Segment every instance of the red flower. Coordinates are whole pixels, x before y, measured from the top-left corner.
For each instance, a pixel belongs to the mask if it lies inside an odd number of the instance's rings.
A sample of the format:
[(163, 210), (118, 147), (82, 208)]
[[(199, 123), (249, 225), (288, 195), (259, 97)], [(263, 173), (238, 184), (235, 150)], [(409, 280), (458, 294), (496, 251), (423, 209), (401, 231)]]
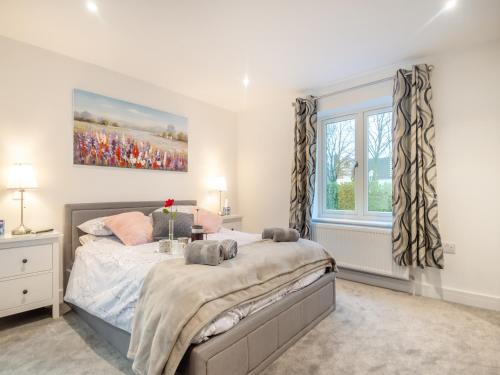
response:
[(164, 207), (167, 208), (173, 206), (174, 202), (174, 199), (167, 199), (165, 202), (165, 203)]

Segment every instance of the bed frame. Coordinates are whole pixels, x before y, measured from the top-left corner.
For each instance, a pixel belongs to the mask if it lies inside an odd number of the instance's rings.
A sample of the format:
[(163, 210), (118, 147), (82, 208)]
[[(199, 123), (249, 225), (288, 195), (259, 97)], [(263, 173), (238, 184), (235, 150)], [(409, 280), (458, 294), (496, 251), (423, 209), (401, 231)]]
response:
[[(301, 290), (287, 296), (278, 302), (244, 319), (229, 331), (214, 337), (202, 344), (191, 346), (182, 361), (177, 372), (184, 375), (256, 375), (263, 370), (332, 311), (335, 309), (335, 276), (333, 272), (329, 272), (312, 284)], [(86, 221), (94, 218), (132, 211), (138, 211), (148, 214), (162, 206), (164, 202), (125, 202), (70, 204), (65, 206), (64, 252), (63, 256), (64, 268), (64, 288), (66, 288), (76, 249), (79, 245), (78, 238), (81, 234), (77, 226)], [(79, 316), (122, 354), (126, 356), (130, 340), (130, 334), (75, 306), (71, 306)], [(196, 200), (176, 201), (177, 205), (196, 205)]]

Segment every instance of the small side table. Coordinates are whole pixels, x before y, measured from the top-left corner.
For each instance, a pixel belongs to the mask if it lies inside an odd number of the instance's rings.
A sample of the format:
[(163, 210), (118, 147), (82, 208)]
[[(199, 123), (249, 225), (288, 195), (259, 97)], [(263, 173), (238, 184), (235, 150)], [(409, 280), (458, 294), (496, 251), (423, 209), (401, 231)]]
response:
[(46, 306), (52, 306), (52, 315), (54, 319), (59, 318), (59, 288), (60, 272), (59, 268), (60, 258), (60, 248), (59, 243), (62, 235), (56, 231), (44, 234), (34, 235), (21, 235), (15, 236), (8, 234), (0, 237), (0, 317), (6, 316)]

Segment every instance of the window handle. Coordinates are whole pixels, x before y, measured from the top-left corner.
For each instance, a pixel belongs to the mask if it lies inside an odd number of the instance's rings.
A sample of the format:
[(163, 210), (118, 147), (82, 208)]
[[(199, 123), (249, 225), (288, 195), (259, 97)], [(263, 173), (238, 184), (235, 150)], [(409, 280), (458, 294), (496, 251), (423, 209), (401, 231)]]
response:
[(353, 167), (352, 174), (352, 176), (353, 180), (354, 180), (356, 172), (356, 167), (357, 169), (359, 165), (358, 161), (355, 161), (355, 163)]

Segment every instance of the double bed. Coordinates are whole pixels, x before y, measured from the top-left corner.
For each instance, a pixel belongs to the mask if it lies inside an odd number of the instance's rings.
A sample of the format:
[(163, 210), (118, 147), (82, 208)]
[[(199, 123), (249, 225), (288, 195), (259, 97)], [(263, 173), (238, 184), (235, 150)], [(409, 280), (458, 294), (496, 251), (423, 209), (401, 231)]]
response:
[[(262, 370), (335, 308), (335, 280), (332, 261), (330, 266), (322, 260), (316, 260), (317, 266), (298, 267), (294, 274), (279, 283), (279, 276), (273, 279), (274, 284), (260, 294), (258, 282), (251, 285), (255, 292), (239, 299), (232, 305), (221, 296), (215, 302), (226, 302), (211, 319), (200, 325), (189, 338), (187, 345), (179, 346), (180, 359), (165, 367), (165, 372), (194, 375), (257, 374)], [(131, 248), (112, 238), (103, 239), (81, 246), (79, 240), (81, 234), (77, 226), (88, 220), (136, 210), (147, 215), (162, 206), (164, 202), (125, 202), (119, 203), (70, 204), (65, 206), (64, 273), (65, 300), (71, 305), (76, 313), (124, 355), (131, 355), (131, 345), (140, 349), (142, 344), (137, 333), (143, 325), (133, 315), (150, 316), (151, 310), (139, 315), (136, 310), (138, 302), (144, 304), (148, 297), (141, 289), (147, 287), (152, 269), (156, 270), (165, 265), (184, 272), (187, 268), (178, 257), (156, 252), (157, 242)], [(259, 236), (238, 232), (223, 230), (210, 237), (219, 240), (231, 238), (237, 241), (240, 249), (240, 262), (250, 261), (253, 253), (265, 258), (267, 250), (276, 245), (259, 241)], [(190, 268), (189, 272), (208, 270), (213, 273), (231, 275), (231, 263), (226, 267)], [(160, 362), (158, 366), (134, 367), (136, 373), (159, 373), (158, 368), (163, 369), (164, 363)], [(282, 245), (282, 254), (290, 254), (293, 246), (314, 246), (313, 242), (306, 241), (299, 244)], [(196, 201), (176, 201), (177, 205), (196, 205)], [(183, 324), (188, 327), (192, 322), (188, 319)], [(272, 284), (272, 281), (262, 281), (262, 285)], [(261, 275), (263, 268), (256, 274)], [(135, 324), (135, 334), (132, 338)]]

